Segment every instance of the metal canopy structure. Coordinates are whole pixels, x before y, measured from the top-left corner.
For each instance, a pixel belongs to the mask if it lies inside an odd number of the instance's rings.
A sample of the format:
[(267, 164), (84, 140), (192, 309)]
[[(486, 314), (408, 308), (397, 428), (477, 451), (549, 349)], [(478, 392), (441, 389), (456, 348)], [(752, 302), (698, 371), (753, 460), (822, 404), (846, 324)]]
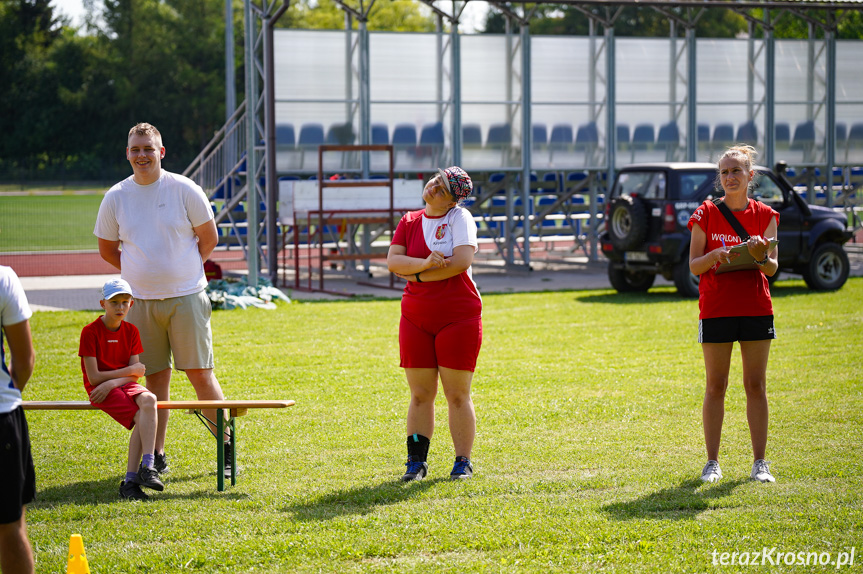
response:
[[(764, 113), (767, 163), (774, 160), (774, 136), (775, 68), (773, 29), (779, 18), (789, 13), (808, 22), (811, 41), (819, 29), (823, 34), (823, 50), (810, 49), (810, 74), (820, 58), (825, 64), (824, 99), (809, 104), (824, 112), (827, 126), (835, 124), (835, 42), (837, 26), (846, 12), (863, 10), (863, 0), (562, 0), (534, 2), (519, 0), (505, 2), (490, 0), (488, 4), (506, 16), (509, 73), (520, 70), (520, 99), (513, 102), (509, 117), (516, 117), (515, 108), (520, 108), (521, 170), (523, 217), (527, 217), (527, 199), (530, 187), (531, 155), (530, 136), (531, 130), (530, 23), (538, 5), (566, 5), (577, 9), (590, 20), (593, 56), (592, 80), (605, 83), (605, 99), (596, 105), (605, 112), (607, 162), (604, 169), (609, 182), (614, 178), (616, 141), (615, 118), (615, 24), (625, 7), (649, 7), (664, 15), (671, 22), (673, 77), (685, 80), (686, 160), (695, 160), (696, 138), (696, 103), (695, 26), (705, 9), (730, 9), (750, 21), (750, 40), (757, 25), (764, 31), (762, 53), (750, 49), (750, 86), (762, 81), (764, 88), (764, 100), (754, 104)], [(275, 24), (290, 5), (290, 0), (245, 0), (245, 55), (247, 116), (244, 121), (234, 114), (229, 122), (246, 127), (246, 141), (221, 162), (227, 166), (242, 166), (242, 148), (248, 149), (244, 167), (233, 170), (245, 180), (240, 192), (248, 207), (248, 244), (246, 249), (250, 283), (257, 280), (262, 256), (266, 261), (267, 275), (275, 282), (278, 270), (277, 202), (278, 194), (275, 161), (275, 118), (273, 34)], [(430, 8), (438, 18), (438, 95), (440, 119), (449, 111), (454, 163), (461, 162), (460, 21), (468, 0), (418, 0)], [(358, 83), (358, 99), (347, 94), (348, 117), (357, 121), (360, 145), (370, 144), (370, 93), (368, 17), (377, 0), (333, 0), (345, 11), (346, 58), (351, 62), (347, 87), (351, 92), (354, 78)], [(521, 249), (521, 264), (515, 261), (518, 250), (516, 236), (507, 237), (506, 262), (510, 265), (530, 265), (529, 248)], [(829, 128), (826, 135), (826, 165), (834, 165), (835, 133)], [(753, 62), (761, 56), (765, 59), (765, 77), (756, 77)], [(266, 226), (258, 221), (259, 203), (266, 205)], [(362, 159), (362, 177), (369, 176), (369, 161), (367, 153)], [(529, 245), (530, 226), (524, 224), (523, 246)], [(443, 94), (443, 76), (448, 76), (451, 93)], [(508, 201), (507, 218), (511, 224), (514, 216), (512, 201)], [(598, 69), (599, 55), (604, 52), (605, 69)], [(831, 170), (827, 169), (827, 188), (833, 187)], [(677, 27), (686, 32), (678, 47)], [(591, 202), (592, 216), (596, 217), (596, 201)], [(214, 184), (201, 183), (205, 190), (212, 190)], [(591, 256), (596, 258), (596, 245), (594, 240)], [(352, 21), (356, 20), (359, 29), (354, 33)], [(672, 111), (679, 116), (683, 105)], [(229, 124), (220, 133), (230, 133)], [(593, 33), (601, 27), (603, 35)]]

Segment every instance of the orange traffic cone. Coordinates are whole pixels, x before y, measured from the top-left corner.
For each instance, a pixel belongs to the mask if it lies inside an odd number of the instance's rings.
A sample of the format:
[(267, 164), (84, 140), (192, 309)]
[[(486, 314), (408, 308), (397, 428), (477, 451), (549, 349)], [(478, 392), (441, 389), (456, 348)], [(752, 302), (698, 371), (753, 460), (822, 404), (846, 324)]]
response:
[(67, 574), (91, 574), (85, 552), (82, 538), (80, 534), (72, 534), (70, 538), (67, 568)]

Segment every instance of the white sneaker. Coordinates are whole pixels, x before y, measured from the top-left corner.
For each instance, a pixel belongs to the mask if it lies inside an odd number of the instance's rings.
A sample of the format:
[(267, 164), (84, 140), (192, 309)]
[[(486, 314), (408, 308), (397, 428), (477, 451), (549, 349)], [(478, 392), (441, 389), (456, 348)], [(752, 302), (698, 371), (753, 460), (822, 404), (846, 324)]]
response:
[(775, 479), (770, 472), (768, 464), (764, 459), (758, 459), (753, 464), (752, 471), (750, 477), (751, 480), (756, 480), (763, 483), (768, 482), (775, 482)]
[(702, 471), (701, 478), (702, 481), (711, 483), (719, 481), (722, 477), (722, 473), (718, 462), (714, 460), (709, 460)]

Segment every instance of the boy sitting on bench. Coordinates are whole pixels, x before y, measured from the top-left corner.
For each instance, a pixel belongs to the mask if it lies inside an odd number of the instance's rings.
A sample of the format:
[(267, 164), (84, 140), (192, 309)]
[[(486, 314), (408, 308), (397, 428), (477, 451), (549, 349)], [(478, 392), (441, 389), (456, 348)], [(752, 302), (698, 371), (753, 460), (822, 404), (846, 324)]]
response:
[(132, 432), (130, 439), (127, 469), (124, 481), (120, 485), (119, 494), (122, 499), (145, 500), (150, 497), (141, 490), (141, 486), (160, 491), (165, 489), (154, 466), (154, 456), (157, 415), (157, 400), (155, 395), (136, 382), (145, 374), (145, 368), (138, 356), (143, 350), (137, 328), (123, 320), (134, 302), (129, 284), (120, 278), (104, 283), (100, 304), (106, 313), (82, 329), (79, 350), (85, 388), (92, 404), (109, 415)]

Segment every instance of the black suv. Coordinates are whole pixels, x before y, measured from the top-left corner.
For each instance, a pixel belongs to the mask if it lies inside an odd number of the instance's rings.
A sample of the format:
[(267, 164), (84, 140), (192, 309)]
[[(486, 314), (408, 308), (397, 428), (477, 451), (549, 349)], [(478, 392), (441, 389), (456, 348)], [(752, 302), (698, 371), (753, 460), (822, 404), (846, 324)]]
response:
[[(611, 284), (619, 292), (645, 291), (652, 286), (657, 274), (673, 281), (682, 297), (698, 297), (698, 278), (689, 271), (689, 253), (690, 233), (687, 226), (691, 214), (706, 199), (724, 194), (717, 182), (716, 165), (708, 163), (656, 163), (632, 165), (622, 168), (606, 201), (605, 229), (600, 238), (602, 251), (609, 260), (608, 273)], [(779, 163), (776, 172), (757, 166), (751, 196), (772, 207), (780, 214), (779, 237), (779, 270), (801, 274), (809, 288), (819, 290), (835, 290), (843, 286), (849, 274), (849, 260), (842, 246), (853, 236), (845, 216), (828, 208), (807, 204), (794, 190), (784, 175), (784, 164)], [(770, 278), (771, 284), (778, 276), (778, 272)]]

